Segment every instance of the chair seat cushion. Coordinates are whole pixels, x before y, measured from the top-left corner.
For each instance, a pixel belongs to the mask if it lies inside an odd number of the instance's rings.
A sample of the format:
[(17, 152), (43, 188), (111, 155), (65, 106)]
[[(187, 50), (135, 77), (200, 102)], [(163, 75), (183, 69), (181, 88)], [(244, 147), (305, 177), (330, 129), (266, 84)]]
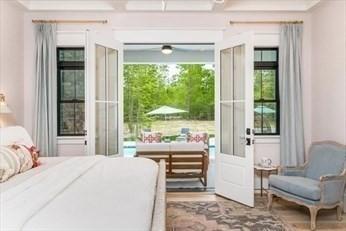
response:
[(319, 185), (319, 181), (318, 181), (308, 178), (303, 177), (289, 176), (271, 175), (269, 179), (269, 184), (274, 187), (286, 192), (289, 193), (293, 194), (299, 197), (306, 198), (306, 199), (318, 201), (321, 197), (321, 191)]

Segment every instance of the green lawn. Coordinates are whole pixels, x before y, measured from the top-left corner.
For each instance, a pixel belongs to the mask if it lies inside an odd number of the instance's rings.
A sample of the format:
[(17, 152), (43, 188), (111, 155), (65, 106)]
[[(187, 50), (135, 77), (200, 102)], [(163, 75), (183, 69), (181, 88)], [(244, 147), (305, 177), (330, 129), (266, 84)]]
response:
[[(210, 135), (215, 133), (215, 122), (213, 121), (188, 120), (187, 120), (160, 120), (156, 121), (153, 121), (151, 125), (151, 130), (153, 131), (157, 131), (162, 132), (164, 136), (172, 136), (180, 134), (181, 127), (182, 128), (189, 128), (191, 132), (197, 131), (201, 131), (206, 132)], [(129, 131), (127, 123), (125, 123), (124, 128), (124, 134), (125, 138), (127, 137), (131, 137), (131, 135)]]

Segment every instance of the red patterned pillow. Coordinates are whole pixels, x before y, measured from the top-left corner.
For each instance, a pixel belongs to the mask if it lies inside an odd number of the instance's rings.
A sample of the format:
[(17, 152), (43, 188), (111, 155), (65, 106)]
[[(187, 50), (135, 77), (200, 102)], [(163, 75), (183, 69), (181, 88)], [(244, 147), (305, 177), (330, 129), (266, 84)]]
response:
[(200, 143), (201, 142), (207, 144), (208, 142), (208, 134), (204, 132), (190, 132), (188, 135), (188, 142), (196, 143)]
[(160, 143), (161, 141), (161, 133), (157, 132), (143, 132), (141, 138), (142, 136), (142, 142), (147, 143)]
[(31, 155), (33, 162), (33, 168), (39, 166), (40, 164), (39, 159), (38, 161), (39, 156), (39, 152), (41, 152), (34, 146), (29, 147), (25, 146), (31, 154)]

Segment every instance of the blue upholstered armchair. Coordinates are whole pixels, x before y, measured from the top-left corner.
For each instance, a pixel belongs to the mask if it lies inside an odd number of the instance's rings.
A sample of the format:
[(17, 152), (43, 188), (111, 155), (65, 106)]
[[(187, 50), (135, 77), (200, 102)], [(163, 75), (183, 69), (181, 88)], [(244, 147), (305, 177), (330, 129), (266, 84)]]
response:
[(311, 144), (309, 155), (309, 160), (302, 167), (294, 168), (279, 168), (279, 175), (271, 175), (269, 179), (268, 204), (268, 209), (271, 209), (272, 203), (273, 195), (280, 197), (286, 200), (294, 202), (308, 207), (310, 211), (311, 223), (311, 229), (315, 231), (316, 225), (316, 217), (319, 209), (328, 209), (337, 208), (337, 219), (342, 220), (343, 204), (343, 200), (345, 188), (346, 174), (346, 146), (328, 141)]

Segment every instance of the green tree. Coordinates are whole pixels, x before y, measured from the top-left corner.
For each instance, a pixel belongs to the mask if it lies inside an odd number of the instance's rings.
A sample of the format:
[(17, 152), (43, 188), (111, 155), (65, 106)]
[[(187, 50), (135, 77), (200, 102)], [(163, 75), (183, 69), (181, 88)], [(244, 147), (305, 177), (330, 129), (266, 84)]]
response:
[(167, 68), (166, 66), (136, 64), (126, 64), (124, 67), (124, 119), (128, 124), (130, 132), (138, 134), (138, 132), (144, 124), (145, 125), (150, 124), (150, 119), (146, 115), (147, 112), (162, 104), (165, 98), (165, 77), (167, 73)]
[(188, 110), (190, 112), (182, 115), (185, 119), (204, 120), (214, 120), (214, 71), (203, 64), (185, 64), (177, 65), (178, 73), (169, 79), (169, 69), (167, 65), (149, 64), (126, 64), (124, 67), (124, 119), (127, 124), (131, 134), (138, 134), (143, 127), (150, 127), (152, 118), (147, 116), (146, 113), (161, 106), (166, 105)]
[(168, 97), (169, 95), (168, 104), (183, 108), (190, 112), (186, 115), (189, 119), (197, 119), (214, 120), (214, 71), (210, 69), (207, 69), (205, 65), (199, 64), (182, 64), (178, 65), (179, 73), (175, 76), (175, 80), (168, 89)]

